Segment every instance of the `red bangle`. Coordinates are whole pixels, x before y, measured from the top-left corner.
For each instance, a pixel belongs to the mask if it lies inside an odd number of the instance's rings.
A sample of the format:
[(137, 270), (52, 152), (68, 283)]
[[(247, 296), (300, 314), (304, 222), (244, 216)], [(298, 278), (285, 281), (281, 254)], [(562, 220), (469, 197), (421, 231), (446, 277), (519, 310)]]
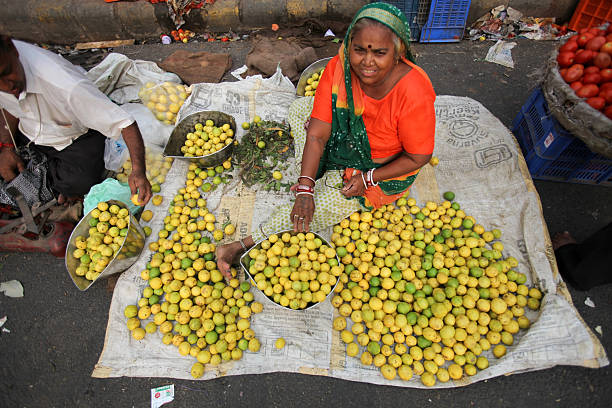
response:
[(296, 193), (309, 193), (314, 194), (314, 188), (310, 186), (301, 184), (297, 186), (295, 190)]
[(12, 148), (14, 149), (15, 147), (13, 143), (0, 143), (0, 148)]

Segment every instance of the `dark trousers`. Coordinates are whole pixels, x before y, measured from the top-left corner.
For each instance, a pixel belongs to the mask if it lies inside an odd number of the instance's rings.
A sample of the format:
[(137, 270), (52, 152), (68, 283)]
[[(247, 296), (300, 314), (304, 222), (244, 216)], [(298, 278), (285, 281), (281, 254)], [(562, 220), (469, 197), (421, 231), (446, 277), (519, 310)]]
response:
[[(61, 194), (67, 197), (81, 197), (87, 193), (93, 185), (100, 183), (103, 179), (105, 168), (104, 162), (105, 136), (97, 131), (90, 130), (73, 141), (71, 145), (60, 151), (52, 147), (30, 144), (30, 148), (40, 152), (46, 156), (48, 161), (48, 180), (49, 184), (56, 194)], [(26, 145), (30, 140), (18, 131), (16, 143), (21, 146)]]
[(595, 286), (608, 283), (612, 283), (612, 222), (607, 225), (581, 243), (577, 244), (570, 244), (562, 246), (555, 251), (559, 271), (564, 279), (571, 285), (576, 288), (582, 290), (587, 290)]

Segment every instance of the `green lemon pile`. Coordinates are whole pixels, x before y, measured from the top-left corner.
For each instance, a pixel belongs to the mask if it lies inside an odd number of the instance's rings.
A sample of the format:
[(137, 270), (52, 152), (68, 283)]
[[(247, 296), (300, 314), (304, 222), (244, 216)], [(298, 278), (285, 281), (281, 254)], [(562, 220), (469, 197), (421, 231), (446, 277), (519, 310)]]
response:
[[(192, 377), (199, 378), (204, 374), (206, 365), (217, 365), (223, 362), (241, 359), (245, 351), (255, 352), (259, 350), (260, 343), (250, 325), (250, 315), (263, 311), (263, 305), (255, 301), (248, 282), (240, 283), (236, 276), (236, 270), (232, 268), (233, 278), (227, 284), (215, 263), (215, 246), (210, 239), (222, 240), (224, 231), (218, 228), (215, 215), (206, 208), (207, 203), (200, 190), (202, 184), (196, 181), (196, 170), (204, 171), (191, 163), (184, 187), (180, 188), (170, 204), (169, 213), (164, 220), (164, 226), (158, 233), (158, 240), (150, 243), (148, 248), (154, 253), (140, 276), (147, 284), (137, 305), (128, 305), (124, 311), (133, 339), (141, 340), (147, 335), (160, 331), (162, 343), (177, 347), (179, 354), (197, 359), (191, 370)], [(224, 228), (225, 232), (234, 232), (228, 223)]]
[(525, 310), (538, 310), (543, 294), (539, 289), (527, 286), (527, 276), (514, 270), (518, 265), (516, 258), (504, 256), (500, 230), (487, 230), (464, 212), (456, 202), (445, 201), (440, 204), (428, 202), (421, 209), (413, 198), (401, 198), (394, 204), (384, 206), (377, 210), (357, 212), (334, 227), (332, 241), (344, 267), (332, 301), (339, 314), (332, 323), (346, 345), (347, 355), (360, 358), (361, 364), (377, 366), (386, 379), (410, 380), (416, 374), (426, 387), (472, 375), (488, 367), (490, 358), (502, 358), (520, 333), (531, 326)]
[[(117, 254), (124, 242), (128, 233), (130, 218), (128, 209), (122, 208), (115, 204), (110, 204), (107, 202), (99, 202), (96, 208), (91, 211), (91, 217), (89, 221), (88, 237), (78, 235), (75, 239), (75, 244), (76, 248), (72, 254), (73, 258), (79, 259), (79, 266), (75, 269), (76, 276), (81, 276), (88, 280), (92, 281), (96, 280), (109, 263)], [(132, 249), (137, 252), (137, 247)]]
[(301, 233), (285, 232), (279, 235), (273, 234), (249, 251), (245, 261), (249, 271), (257, 287), (269, 298), (281, 306), (293, 309), (303, 309), (325, 300), (327, 296), (333, 289), (342, 271), (339, 265), (334, 248), (325, 244), (321, 238), (312, 233)]
[(197, 123), (194, 126), (194, 131), (187, 133), (185, 142), (181, 149), (184, 157), (199, 157), (208, 155), (217, 152), (233, 142), (234, 131), (228, 123), (221, 124), (218, 128), (212, 120), (206, 120), (205, 124)]

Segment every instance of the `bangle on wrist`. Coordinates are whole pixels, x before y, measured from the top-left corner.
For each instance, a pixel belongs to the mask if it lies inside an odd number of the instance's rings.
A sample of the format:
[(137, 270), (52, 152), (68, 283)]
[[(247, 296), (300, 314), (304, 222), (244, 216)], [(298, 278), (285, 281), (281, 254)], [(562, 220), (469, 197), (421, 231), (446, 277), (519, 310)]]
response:
[(374, 182), (373, 174), (375, 169), (373, 168), (367, 171), (366, 179), (370, 187), (377, 186), (378, 186), (378, 182)]
[(302, 195), (309, 195), (313, 197), (314, 199), (314, 192), (302, 191), (296, 192), (296, 197)]
[(296, 194), (301, 192), (305, 192), (309, 193), (314, 194), (314, 188), (310, 186), (301, 184), (299, 184), (296, 188), (295, 190)]
[(368, 182), (367, 184), (365, 177), (364, 179), (364, 174), (365, 173), (361, 172), (360, 173), (362, 179), (363, 185), (364, 183), (364, 187), (367, 191), (368, 186)]
[(301, 174), (298, 178), (298, 183), (300, 179), (303, 178), (307, 179), (313, 182), (313, 184), (316, 184), (316, 182), (314, 178), (308, 176), (302, 175)]

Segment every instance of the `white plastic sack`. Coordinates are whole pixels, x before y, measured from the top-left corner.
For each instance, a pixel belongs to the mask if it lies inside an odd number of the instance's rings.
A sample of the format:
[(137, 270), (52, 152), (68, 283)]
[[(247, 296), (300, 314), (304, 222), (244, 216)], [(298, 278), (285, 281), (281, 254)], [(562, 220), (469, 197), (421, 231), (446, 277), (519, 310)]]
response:
[(165, 124), (156, 119), (152, 112), (147, 107), (140, 103), (128, 103), (121, 106), (125, 111), (133, 117), (136, 121), (140, 130), (145, 146), (149, 147), (154, 146), (158, 147), (162, 149), (164, 148), (175, 126)]
[(158, 67), (156, 63), (150, 61), (136, 60), (132, 60), (124, 55), (116, 53), (110, 53), (104, 60), (87, 72), (87, 77), (94, 82), (99, 89), (107, 95), (116, 103), (121, 105), (126, 103), (139, 101), (138, 92), (143, 85), (147, 82), (152, 82), (156, 83), (168, 81), (171, 82), (182, 83), (179, 77), (175, 74), (164, 71)]

